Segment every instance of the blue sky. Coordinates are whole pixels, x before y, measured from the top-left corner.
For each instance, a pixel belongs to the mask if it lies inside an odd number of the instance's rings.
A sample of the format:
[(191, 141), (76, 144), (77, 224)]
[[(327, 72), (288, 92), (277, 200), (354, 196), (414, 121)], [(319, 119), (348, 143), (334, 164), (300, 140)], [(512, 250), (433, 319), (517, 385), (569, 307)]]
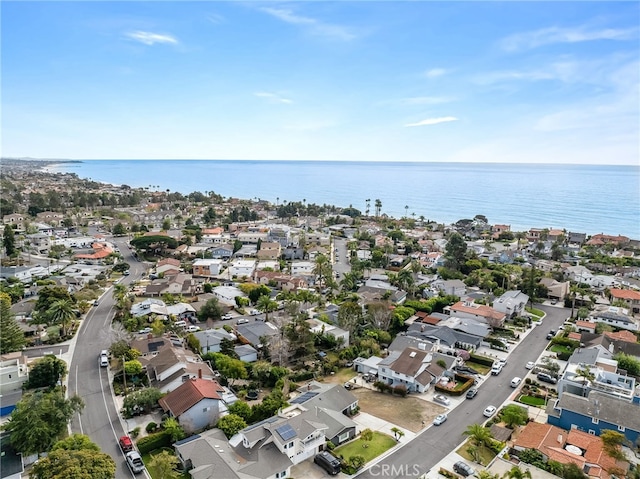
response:
[(6, 2), (2, 6), (2, 156), (84, 159), (235, 159), (566, 163), (639, 165), (640, 161), (640, 15), (638, 2), (442, 2), (420, 1), (175, 2), (165, 1), (131, 2)]

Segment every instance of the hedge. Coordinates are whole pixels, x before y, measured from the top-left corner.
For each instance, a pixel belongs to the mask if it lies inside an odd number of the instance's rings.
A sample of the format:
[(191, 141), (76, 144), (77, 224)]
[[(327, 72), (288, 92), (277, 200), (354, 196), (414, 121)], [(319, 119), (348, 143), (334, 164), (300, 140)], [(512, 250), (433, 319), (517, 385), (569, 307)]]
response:
[(477, 355), (472, 353), (470, 356), (470, 360), (479, 364), (484, 365), (489, 367), (493, 366), (494, 362), (494, 359), (484, 356)]
[(289, 378), (290, 380), (295, 382), (299, 382), (311, 379), (315, 378), (314, 377), (314, 372), (312, 371), (304, 371), (294, 374), (292, 374)]
[(137, 441), (137, 446), (139, 451), (141, 455), (147, 454), (154, 450), (162, 448), (171, 446), (171, 437), (169, 433), (165, 431), (161, 431), (144, 437)]

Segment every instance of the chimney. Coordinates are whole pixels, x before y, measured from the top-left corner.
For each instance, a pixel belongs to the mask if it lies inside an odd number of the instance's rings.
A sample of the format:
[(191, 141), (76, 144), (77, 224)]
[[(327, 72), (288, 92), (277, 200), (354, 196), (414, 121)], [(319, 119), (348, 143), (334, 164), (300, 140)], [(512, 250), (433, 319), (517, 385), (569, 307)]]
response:
[(202, 379), (202, 370), (200, 367), (198, 370), (198, 378), (201, 379)]

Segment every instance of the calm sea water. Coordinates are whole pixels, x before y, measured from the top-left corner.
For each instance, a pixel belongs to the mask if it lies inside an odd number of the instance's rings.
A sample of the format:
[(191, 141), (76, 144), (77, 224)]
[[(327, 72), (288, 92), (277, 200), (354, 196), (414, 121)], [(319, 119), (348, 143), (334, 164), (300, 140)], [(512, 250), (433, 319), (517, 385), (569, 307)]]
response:
[(172, 191), (187, 194), (194, 191), (213, 191), (226, 197), (268, 200), (272, 202), (302, 201), (346, 207), (350, 205), (364, 212), (367, 198), (371, 200), (371, 215), (377, 198), (382, 202), (381, 212), (398, 218), (407, 214), (447, 223), (482, 214), (492, 223), (510, 224), (513, 230), (525, 230), (532, 227), (564, 228), (575, 232), (620, 234), (640, 240), (640, 166), (623, 166), (439, 163), (376, 162), (344, 162), (188, 160), (91, 160), (55, 166), (55, 171), (74, 172), (80, 177), (108, 183)]

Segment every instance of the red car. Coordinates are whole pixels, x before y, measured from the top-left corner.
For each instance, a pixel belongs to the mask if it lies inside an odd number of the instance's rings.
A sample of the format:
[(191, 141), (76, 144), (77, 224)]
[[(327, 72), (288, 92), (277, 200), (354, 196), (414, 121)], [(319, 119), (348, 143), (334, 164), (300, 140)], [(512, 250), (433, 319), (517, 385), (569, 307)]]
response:
[(124, 453), (129, 452), (133, 450), (133, 444), (131, 438), (128, 436), (121, 436), (119, 440), (119, 444), (121, 448)]

